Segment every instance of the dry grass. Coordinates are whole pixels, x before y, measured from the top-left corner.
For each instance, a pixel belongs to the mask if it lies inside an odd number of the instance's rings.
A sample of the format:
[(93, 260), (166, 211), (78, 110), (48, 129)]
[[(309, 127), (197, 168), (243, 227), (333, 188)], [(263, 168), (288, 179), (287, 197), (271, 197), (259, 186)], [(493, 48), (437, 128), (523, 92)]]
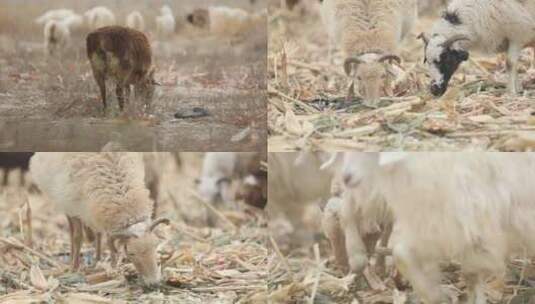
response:
[[(217, 212), (233, 224), (219, 220), (214, 227), (207, 227), (207, 217), (214, 215), (198, 201), (194, 192), (194, 180), (200, 172), (201, 154), (182, 153), (183, 167), (178, 169), (170, 156), (161, 153), (159, 164), (163, 173), (159, 204), (159, 215), (168, 216), (172, 221), (170, 226), (162, 225), (158, 232), (164, 241), (160, 253), (163, 270), (163, 286), (158, 290), (150, 291), (142, 289), (132, 265), (126, 261), (115, 269), (111, 268), (107, 248), (104, 252), (104, 259), (94, 267), (90, 266), (93, 260), (93, 246), (85, 243), (82, 252), (85, 265), (77, 274), (69, 271), (69, 242), (67, 221), (64, 215), (55, 213), (53, 204), (37, 193), (28, 193), (16, 184), (18, 179), (15, 172), (11, 174), (9, 186), (2, 189), (0, 196), (0, 303), (213, 303), (265, 303), (266, 283), (271, 258), (266, 241), (266, 220), (260, 212), (245, 208), (239, 201), (231, 208), (221, 209)], [(33, 236), (33, 245), (28, 242), (26, 194), (29, 202)]]
[(402, 66), (405, 72), (397, 81), (393, 96), (383, 98), (378, 108), (374, 109), (366, 107), (358, 100), (348, 107), (341, 106), (340, 101), (344, 100), (349, 84), (342, 68), (343, 57), (339, 50), (333, 54), (334, 63), (329, 63), (327, 36), (317, 14), (302, 15), (281, 10), (274, 4), (270, 7), (268, 63), (268, 126), (270, 151), (309, 150), (340, 150), (353, 149), (365, 151), (404, 150), (414, 151), (455, 150), (512, 150), (519, 151), (532, 150), (535, 145), (533, 138), (534, 131), (533, 104), (535, 100), (535, 71), (532, 49), (524, 50), (521, 60), (521, 77), (525, 90), (522, 96), (508, 96), (505, 92), (506, 75), (503, 56), (483, 57), (474, 53), (455, 75), (448, 92), (440, 99), (433, 98), (426, 87), (429, 82), (423, 62), (423, 46), (415, 37), (430, 26), (436, 17), (425, 16), (419, 20), (416, 27), (401, 48), (401, 54), (404, 59)]
[[(32, 21), (48, 9), (63, 7), (71, 8), (80, 13), (97, 4), (93, 1), (48, 1), (3, 1), (0, 5), (0, 126), (3, 130), (0, 135), (0, 146), (5, 150), (26, 150), (35, 137), (56, 141), (53, 145), (44, 144), (43, 150), (88, 150), (97, 151), (117, 133), (123, 140), (123, 145), (133, 150), (166, 150), (199, 151), (209, 150), (214, 145), (221, 150), (258, 150), (266, 145), (266, 73), (267, 31), (263, 23), (239, 37), (212, 37), (188, 25), (185, 16), (195, 7), (217, 3), (246, 8), (250, 11), (260, 11), (266, 6), (260, 1), (252, 7), (248, 0), (232, 1), (183, 1), (171, 4), (178, 23), (176, 33), (168, 42), (159, 41), (154, 32), (154, 19), (164, 1), (101, 1), (116, 13), (118, 22), (123, 23), (126, 15), (136, 9), (144, 12), (154, 55), (153, 62), (157, 68), (156, 77), (163, 85), (158, 90), (149, 110), (131, 100), (124, 114), (120, 114), (112, 85), (108, 91), (110, 110), (103, 117), (100, 97), (85, 53), (85, 38), (87, 30), (74, 33), (72, 46), (61, 57), (45, 60), (42, 28)], [(195, 107), (204, 108), (211, 114), (207, 117), (188, 119), (174, 119), (175, 112), (190, 110)], [(73, 133), (97, 133), (99, 137), (91, 138), (90, 145), (72, 135), (57, 141), (58, 134), (67, 128)], [(16, 124), (23, 120), (35, 132), (25, 133), (19, 131)], [(127, 124), (143, 140), (129, 141), (133, 136), (121, 126)], [(245, 129), (247, 134), (241, 139), (230, 140)]]

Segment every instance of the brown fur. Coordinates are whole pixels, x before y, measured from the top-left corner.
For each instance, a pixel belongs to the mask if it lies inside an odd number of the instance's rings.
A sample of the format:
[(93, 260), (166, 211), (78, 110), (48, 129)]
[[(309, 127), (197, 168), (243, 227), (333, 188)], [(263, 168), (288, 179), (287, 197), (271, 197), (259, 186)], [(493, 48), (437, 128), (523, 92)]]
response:
[[(116, 92), (120, 108), (123, 110), (124, 106), (124, 99), (128, 100), (131, 85), (136, 86), (136, 95), (145, 91), (148, 85), (154, 85), (153, 75), (151, 71), (152, 63), (152, 54), (151, 47), (147, 38), (142, 32), (132, 29), (120, 26), (108, 26), (96, 30), (88, 34), (86, 41), (87, 45), (87, 54), (90, 61), (93, 73), (101, 93), (104, 109), (107, 107), (105, 82), (107, 78), (114, 78), (117, 85)], [(111, 64), (112, 57), (119, 59), (119, 66), (114, 68)], [(126, 92), (126, 99), (123, 93), (124, 89)], [(99, 60), (105, 64), (98, 63)]]
[(253, 176), (257, 184), (251, 185), (252, 184), (243, 183), (238, 191), (237, 197), (244, 200), (246, 204), (262, 209), (264, 209), (267, 203), (267, 189), (268, 185), (267, 180), (267, 171), (262, 166), (262, 162), (267, 163), (267, 157), (266, 153), (254, 153), (251, 155), (246, 155), (249, 157), (242, 157), (238, 159), (237, 169), (237, 173), (243, 181), (248, 176)]

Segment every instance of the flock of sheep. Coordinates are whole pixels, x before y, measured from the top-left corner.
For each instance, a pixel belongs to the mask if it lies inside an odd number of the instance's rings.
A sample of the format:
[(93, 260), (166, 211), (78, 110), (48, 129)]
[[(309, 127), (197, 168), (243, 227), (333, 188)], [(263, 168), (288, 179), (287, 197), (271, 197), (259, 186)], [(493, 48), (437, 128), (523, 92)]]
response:
[[(387, 262), (397, 271), (395, 279), (397, 289), (404, 289), (404, 280), (408, 280), (413, 289), (424, 303), (453, 303), (441, 287), (441, 262), (459, 262), (466, 285), (468, 303), (486, 303), (485, 284), (490, 277), (504, 278), (508, 259), (514, 257), (525, 258), (535, 254), (534, 239), (535, 193), (531, 184), (535, 175), (535, 155), (528, 153), (407, 153), (400, 152), (366, 153), (351, 152), (339, 153), (312, 153), (273, 153), (269, 155), (269, 199), (267, 208), (279, 208), (293, 224), (296, 238), (312, 232), (304, 228), (303, 217), (307, 204), (320, 201), (322, 206), (322, 226), (324, 234), (330, 240), (333, 258), (341, 269), (360, 275), (370, 264), (378, 274), (386, 274)], [(393, 256), (391, 261), (385, 258), (390, 252)]]
[[(377, 107), (379, 98), (391, 94), (391, 84), (402, 75), (400, 48), (402, 41), (408, 38), (420, 11), (443, 5), (445, 1), (415, 0), (320, 0), (321, 4), (314, 8), (319, 11), (329, 38), (329, 54), (336, 48), (341, 50), (344, 58), (343, 69), (350, 83), (347, 99), (352, 100), (356, 88), (368, 106)], [(508, 92), (513, 95), (523, 92), (518, 75), (518, 64), (521, 51), (525, 48), (535, 46), (535, 4), (531, 1), (450, 0), (442, 15), (427, 32), (420, 35), (425, 51), (425, 60), (431, 81), (429, 89), (434, 96), (442, 96), (447, 89), (450, 79), (462, 62), (468, 60), (470, 51), (478, 51), (489, 54), (506, 53), (506, 68), (509, 75)], [(286, 1), (287, 7), (293, 7), (297, 1)]]
[[(135, 97), (144, 102), (145, 106), (150, 106), (155, 89), (155, 85), (159, 85), (154, 76), (155, 72), (152, 61), (152, 50), (150, 41), (146, 34), (146, 23), (142, 14), (138, 11), (131, 12), (126, 18), (125, 26), (120, 26), (114, 14), (108, 7), (99, 6), (86, 11), (82, 16), (69, 9), (58, 9), (48, 11), (36, 19), (36, 23), (43, 25), (44, 31), (44, 41), (46, 54), (59, 56), (61, 52), (71, 46), (71, 32), (82, 29), (89, 31), (86, 40), (87, 56), (91, 63), (91, 67), (101, 95), (104, 112), (107, 108), (106, 79), (113, 79), (116, 85), (116, 94), (121, 112), (129, 99), (131, 86), (134, 86)], [(166, 45), (174, 33), (178, 23), (186, 22), (195, 27), (214, 35), (224, 37), (230, 37), (243, 34), (262, 22), (266, 16), (266, 12), (250, 13), (242, 9), (222, 6), (215, 6), (195, 9), (182, 20), (177, 21), (173, 12), (169, 6), (165, 5), (160, 9), (160, 15), (155, 18), (156, 30), (156, 36)]]

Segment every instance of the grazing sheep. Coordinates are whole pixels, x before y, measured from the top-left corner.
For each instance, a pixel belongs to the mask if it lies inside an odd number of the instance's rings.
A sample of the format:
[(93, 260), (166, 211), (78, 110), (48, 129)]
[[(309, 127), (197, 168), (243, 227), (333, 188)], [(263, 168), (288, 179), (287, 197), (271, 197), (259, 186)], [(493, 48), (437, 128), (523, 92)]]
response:
[(509, 74), (508, 91), (512, 94), (516, 94), (521, 91), (521, 86), (518, 80), (518, 62), (520, 53), (523, 48), (530, 46), (535, 47), (535, 2), (531, 1), (512, 0), (504, 1), (470, 0), (455, 0), (450, 2), (441, 19), (434, 24), (428, 37), (421, 35), (425, 43), (425, 58), (431, 78), (430, 90), (433, 95), (438, 96), (443, 95), (447, 89), (450, 79), (462, 62), (467, 60), (469, 56), (468, 50), (478, 50), (489, 53), (507, 53), (506, 67)]
[(42, 15), (35, 19), (36, 24), (44, 25), (49, 21), (53, 20), (58, 21), (64, 20), (66, 18), (73, 15), (77, 15), (72, 10), (68, 9), (58, 9), (54, 10), (50, 10), (46, 12)]
[(231, 182), (236, 179), (240, 179), (255, 173), (259, 170), (259, 165), (261, 157), (260, 153), (246, 152), (241, 153), (231, 152), (210, 152), (205, 155), (203, 162), (201, 176), (196, 181), (197, 185), (197, 189), (200, 195), (205, 201), (213, 204), (221, 202), (230, 202), (234, 199), (231, 187)]
[(116, 241), (124, 244), (129, 258), (139, 272), (145, 284), (154, 285), (159, 283), (161, 274), (157, 261), (156, 249), (159, 241), (152, 231), (158, 224), (169, 221), (165, 219), (151, 220), (152, 202), (144, 183), (144, 169), (142, 156), (138, 153), (105, 152), (101, 153), (38, 153), (31, 159), (30, 170), (33, 178), (38, 186), (68, 217), (71, 237), (71, 248), (72, 266), (75, 271), (80, 265), (80, 254), (83, 224), (98, 234), (106, 233), (114, 264), (116, 259)]
[(144, 19), (142, 15), (139, 11), (133, 11), (127, 16), (126, 21), (126, 26), (142, 32), (145, 30), (145, 23)]
[(63, 19), (58, 21), (64, 24), (68, 27), (70, 31), (82, 29), (84, 24), (84, 20), (83, 16), (75, 14), (71, 14), (73, 15), (68, 16)]
[(91, 9), (85, 12), (84, 15), (86, 17), (88, 26), (91, 30), (95, 30), (103, 27), (116, 25), (116, 20), (115, 16), (111, 10), (107, 8), (102, 6), (98, 6)]
[(397, 72), (391, 64), (393, 60), (400, 65), (401, 59), (397, 54), (398, 45), (410, 31), (414, 22), (417, 18), (417, 4), (415, 0), (324, 0), (322, 6), (321, 15), (328, 32), (331, 47), (336, 44), (340, 46), (345, 56), (344, 69), (347, 76), (352, 78), (347, 99), (351, 100), (353, 95), (355, 79), (361, 95), (367, 105), (375, 107), (382, 95), (389, 93), (391, 82)]
[(34, 152), (0, 152), (0, 168), (3, 169), (3, 176), (1, 185), (5, 186), (8, 182), (8, 176), (10, 171), (14, 169), (20, 169), (21, 171), (20, 180), (20, 184), (23, 185), (25, 184), (24, 173), (28, 171), (30, 158), (33, 156)]
[(535, 208), (533, 180), (535, 180), (535, 153), (418, 153), (410, 154), (388, 153), (346, 153), (344, 168), (348, 187), (360, 187), (365, 184), (382, 195), (395, 218), (397, 235), (393, 248), (394, 261), (398, 269), (411, 283), (414, 289), (423, 299), (425, 303), (442, 303), (445, 299), (440, 289), (440, 278), (439, 261), (454, 259), (460, 263), (467, 283), (468, 303), (486, 303), (484, 291), (485, 281), (489, 276), (504, 276), (506, 259), (513, 256), (532, 256), (535, 252)]
[(152, 54), (151, 47), (147, 38), (143, 33), (136, 30), (119, 26), (111, 26), (98, 29), (87, 36), (87, 54), (90, 61), (94, 77), (99, 87), (105, 112), (107, 107), (106, 92), (106, 79), (111, 78), (116, 82), (116, 93), (120, 109), (124, 110), (125, 99), (127, 102), (130, 94), (130, 85), (134, 85), (136, 98), (143, 100), (147, 106), (152, 99), (157, 83), (154, 79), (154, 75), (155, 71), (152, 65)]
[(156, 31), (158, 36), (162, 39), (168, 38), (173, 35), (175, 31), (176, 23), (175, 18), (171, 9), (169, 6), (166, 5), (161, 8), (161, 15), (156, 17), (156, 26), (157, 30)]
[(318, 203), (318, 207), (324, 205), (331, 196), (331, 185), (335, 174), (334, 170), (324, 170), (320, 169), (321, 165), (325, 162), (328, 155), (324, 153), (304, 153), (270, 153), (268, 156), (268, 199), (267, 210), (271, 217), (275, 217), (279, 215), (287, 218), (291, 223), (295, 232), (296, 238), (305, 241), (311, 237), (312, 233), (305, 229), (304, 214), (307, 207), (314, 203)]
[(59, 52), (64, 49), (69, 45), (70, 41), (70, 31), (68, 25), (64, 22), (53, 20), (49, 20), (46, 24), (44, 28), (44, 34), (45, 54), (48, 56), (59, 55)]
[(212, 6), (207, 8), (195, 9), (192, 13), (187, 15), (187, 21), (194, 26), (198, 28), (204, 29), (215, 35), (226, 35), (231, 36), (243, 33), (263, 21), (265, 17), (264, 13), (256, 14), (251, 14), (242, 9), (222, 6)]

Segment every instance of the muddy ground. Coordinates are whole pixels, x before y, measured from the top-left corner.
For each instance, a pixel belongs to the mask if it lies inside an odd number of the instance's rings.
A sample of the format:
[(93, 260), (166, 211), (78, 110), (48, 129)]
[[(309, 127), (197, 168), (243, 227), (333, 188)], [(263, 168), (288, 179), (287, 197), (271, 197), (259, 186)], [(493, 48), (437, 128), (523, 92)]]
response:
[[(238, 201), (222, 208), (216, 214), (197, 199), (194, 180), (199, 176), (202, 157), (201, 153), (181, 153), (182, 166), (178, 166), (172, 156), (164, 153), (155, 156), (161, 173), (160, 195), (157, 215), (171, 218), (171, 224), (158, 226), (157, 233), (162, 241), (159, 251), (163, 283), (159, 289), (147, 290), (141, 286), (136, 272), (127, 260), (115, 268), (111, 267), (107, 246), (103, 246), (103, 259), (94, 266), (94, 246), (86, 241), (82, 247), (83, 265), (79, 272), (72, 272), (70, 268), (68, 224), (65, 215), (57, 213), (53, 202), (48, 201), (43, 195), (32, 190), (28, 191), (29, 181), (21, 188), (19, 181), (20, 171), (11, 171), (8, 186), (0, 186), (0, 303), (76, 303), (80, 304), (135, 303), (186, 303), (197, 304), (266, 303), (267, 278), (269, 264), (275, 259), (266, 244), (267, 222), (263, 213)], [(31, 218), (32, 244), (29, 243), (28, 218)], [(215, 219), (215, 226), (208, 225), (208, 218)]]
[(421, 17), (409, 36), (401, 46), (399, 53), (403, 59), (401, 66), (404, 72), (395, 82), (392, 96), (386, 96), (376, 108), (371, 108), (363, 104), (358, 96), (349, 104), (343, 104), (350, 83), (341, 67), (344, 59), (341, 50), (335, 50), (331, 63), (328, 56), (328, 38), (317, 9), (313, 4), (307, 9), (298, 9), (291, 12), (280, 8), (277, 0), (270, 1), (268, 65), (268, 127), (270, 151), (319, 150), (337, 150), (384, 151), (388, 150), (433, 151), (483, 150), (514, 151), (534, 150), (535, 144), (533, 111), (535, 106), (535, 70), (533, 51), (527, 48), (522, 53), (519, 76), (525, 90), (517, 96), (511, 96), (506, 93), (505, 86), (507, 79), (504, 56), (485, 56), (471, 51), (469, 62), (465, 62), (453, 78), (448, 91), (442, 98), (434, 98), (428, 91), (429, 80), (423, 61), (423, 43), (416, 38), (419, 33), (427, 31), (440, 14), (441, 8), (436, 8)]
[[(186, 15), (195, 7), (217, 4), (241, 7), (249, 11), (261, 12), (266, 6), (261, 0), (252, 5), (249, 0), (229, 1), (196, 1), (192, 0), (170, 1), (76, 1), (49, 0), (45, 1), (3, 1), (0, 5), (0, 148), (7, 151), (26, 150), (75, 150), (96, 151), (111, 140), (118, 141), (127, 150), (231, 151), (264, 149), (266, 142), (266, 72), (267, 34), (265, 24), (262, 23), (237, 37), (213, 37), (186, 24)], [(147, 23), (147, 31), (153, 47), (153, 62), (157, 69), (156, 78), (161, 84), (149, 110), (131, 101), (124, 114), (119, 112), (112, 84), (108, 84), (111, 108), (104, 115), (97, 87), (92, 75), (85, 51), (85, 37), (88, 30), (74, 31), (72, 46), (59, 57), (46, 59), (44, 55), (42, 28), (32, 20), (49, 9), (67, 7), (79, 13), (99, 4), (104, 4), (115, 12), (119, 24), (124, 22), (125, 16), (134, 9), (142, 11)], [(177, 21), (176, 33), (168, 42), (155, 36), (154, 18), (165, 2), (171, 5)], [(198, 118), (176, 119), (174, 113), (191, 111), (195, 106), (208, 110), (209, 116)]]

